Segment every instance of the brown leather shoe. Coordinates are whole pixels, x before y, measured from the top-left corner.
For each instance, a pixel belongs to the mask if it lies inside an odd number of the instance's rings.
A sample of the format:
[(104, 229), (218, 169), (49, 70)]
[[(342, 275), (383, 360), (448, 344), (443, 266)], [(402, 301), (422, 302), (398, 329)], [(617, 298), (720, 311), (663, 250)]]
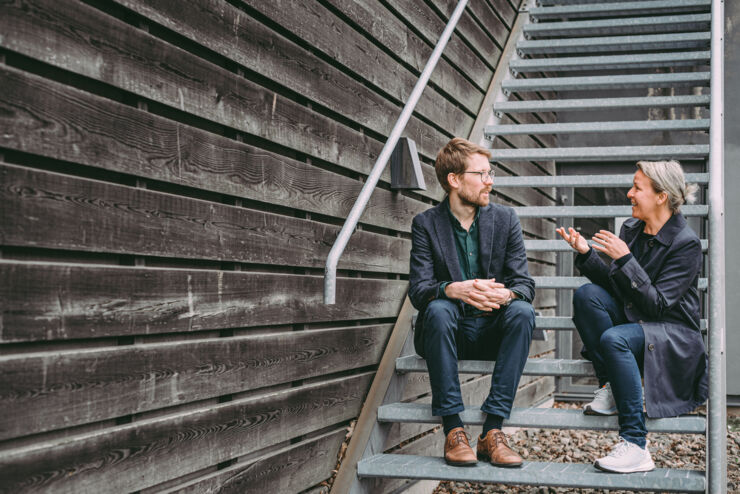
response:
[(468, 436), (462, 427), (458, 427), (453, 429), (447, 434), (444, 449), (444, 456), (447, 464), (455, 466), (471, 466), (477, 464), (477, 460), (476, 455), (469, 444)]
[(507, 440), (503, 432), (498, 429), (491, 429), (483, 439), (479, 438), (477, 446), (477, 457), (481, 460), (489, 460), (494, 466), (505, 467), (520, 467), (522, 464), (522, 458), (508, 446)]

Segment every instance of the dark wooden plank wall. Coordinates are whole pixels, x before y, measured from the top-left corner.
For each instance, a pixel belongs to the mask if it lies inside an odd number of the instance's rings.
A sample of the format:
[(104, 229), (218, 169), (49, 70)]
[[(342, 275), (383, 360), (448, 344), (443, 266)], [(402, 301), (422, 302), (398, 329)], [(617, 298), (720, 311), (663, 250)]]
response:
[[(443, 197), (432, 167), (435, 152), (451, 137), (469, 135), (516, 16), (517, 0), (472, 0), (405, 132), (418, 145), (428, 191), (391, 192), (387, 170), (340, 263), (337, 305), (322, 305), (322, 274), (326, 255), (456, 2), (449, 0), (402, 1), (320, 0), (306, 2), (245, 0), (15, 0), (4, 4), (0, 22), (0, 402), (0, 492), (298, 492), (314, 488), (330, 477), (349, 422), (357, 416), (407, 288), (410, 220)], [(507, 204), (550, 204), (553, 193), (545, 189), (509, 191), (496, 198)], [(550, 163), (522, 163), (498, 168), (502, 174), (553, 174)], [(552, 387), (546, 380), (526, 379), (520, 401), (539, 401)], [(547, 220), (523, 220), (527, 238), (546, 238), (553, 229)], [(532, 274), (552, 274), (553, 258), (546, 253), (531, 253)], [(409, 399), (428, 399), (428, 384), (423, 377), (408, 387)], [(415, 425), (395, 432), (395, 443), (425, 432)], [(524, 137), (495, 143), (514, 147), (547, 144)], [(465, 384), (471, 399), (482, 385), (476, 378)], [(433, 442), (423, 438), (405, 449), (421, 451)], [(538, 307), (547, 310), (554, 304), (544, 292)], [(532, 352), (547, 353), (552, 347), (538, 343)]]

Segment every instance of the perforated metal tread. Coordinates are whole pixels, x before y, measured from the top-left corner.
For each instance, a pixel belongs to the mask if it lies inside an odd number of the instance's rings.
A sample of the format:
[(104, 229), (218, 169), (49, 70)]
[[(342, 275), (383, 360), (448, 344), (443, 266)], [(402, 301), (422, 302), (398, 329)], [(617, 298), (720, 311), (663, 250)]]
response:
[(523, 32), (528, 39), (545, 36), (582, 36), (589, 35), (655, 33), (681, 31), (699, 31), (708, 30), (710, 26), (711, 14), (707, 13), (696, 14), (638, 17), (620, 18), (528, 24), (523, 27)]
[(703, 159), (707, 157), (709, 152), (709, 145), (681, 145), (677, 146), (634, 146), (600, 147), (552, 148), (491, 149), (491, 161), (567, 160), (572, 161), (632, 161), (650, 159), (686, 159), (690, 158)]
[[(537, 288), (552, 288), (575, 289), (579, 288), (582, 285), (590, 282), (587, 278), (583, 277), (554, 276), (550, 277), (545, 276), (533, 277)], [(706, 290), (708, 285), (707, 278), (699, 278), (698, 283), (698, 290)]]
[[(524, 240), (525, 248), (527, 251), (566, 252), (573, 252), (569, 245), (561, 239), (559, 240)], [(708, 240), (701, 239), (702, 251), (706, 252), (708, 248)]]
[[(594, 376), (592, 363), (582, 359), (578, 360), (541, 358), (528, 358), (523, 371), (525, 375), (572, 376)], [(428, 372), (426, 361), (417, 355), (409, 355), (396, 359), (396, 371), (400, 373), (413, 372)], [(491, 373), (496, 362), (476, 360), (461, 360), (458, 364), (458, 373), (463, 374)]]
[(699, 32), (697, 33), (678, 33), (647, 35), (640, 35), (574, 38), (536, 40), (523, 40), (518, 42), (516, 46), (518, 55), (546, 54), (589, 53), (613, 51), (619, 52), (630, 51), (653, 51), (667, 49), (705, 49), (709, 47), (711, 36), (709, 32)]
[[(530, 176), (496, 176), (494, 182), (494, 188), (513, 187), (631, 187), (633, 180), (633, 174), (627, 175), (603, 174), (605, 175), (562, 175), (552, 176), (548, 175)], [(710, 176), (706, 173), (685, 173), (685, 180), (690, 183), (707, 184)]]
[[(592, 430), (619, 430), (618, 416), (602, 416), (586, 415), (579, 409), (531, 408), (520, 408), (516, 407), (511, 410), (510, 418), (504, 421), (504, 426), (511, 427)], [(383, 422), (414, 423), (441, 423), (441, 417), (433, 415), (429, 403), (394, 403), (378, 407), (378, 421)], [(706, 418), (698, 415), (687, 415), (687, 416), (646, 420), (647, 429), (652, 433), (704, 434), (706, 430)], [(482, 425), (486, 414), (477, 407), (467, 407), (459, 415), (465, 425)]]
[(502, 82), (502, 89), (507, 92), (541, 91), (577, 90), (617, 89), (672, 87), (699, 87), (708, 86), (710, 78), (710, 72), (682, 72), (669, 74), (650, 74), (595, 76), (535, 78), (523, 79), (510, 79)]
[[(520, 218), (565, 217), (579, 218), (588, 217), (592, 218), (599, 217), (607, 218), (620, 217), (630, 217), (632, 214), (631, 206), (531, 206), (513, 207)], [(681, 211), (684, 216), (704, 216), (708, 214), (708, 205), (689, 205), (687, 206), (682, 206)]]
[(644, 53), (625, 55), (603, 55), (574, 57), (540, 58), (525, 59), (517, 58), (510, 61), (509, 68), (512, 74), (547, 71), (590, 71), (629, 68), (633, 69), (642, 68), (671, 67), (680, 66), (709, 65), (710, 51), (692, 51), (690, 52)]
[(485, 136), (489, 138), (498, 135), (546, 134), (571, 134), (594, 133), (623, 132), (653, 132), (676, 131), (708, 131), (710, 123), (709, 119), (689, 119), (681, 120), (675, 119), (673, 120), (645, 120), (623, 121), (535, 124), (494, 125), (485, 127), (484, 132)]
[(641, 1), (617, 2), (604, 2), (555, 6), (544, 6), (531, 8), (529, 12), (533, 20), (587, 17), (618, 16), (625, 16), (652, 14), (675, 14), (681, 12), (707, 11), (711, 6), (711, 0), (643, 0)]
[(684, 492), (704, 492), (706, 482), (704, 472), (692, 470), (677, 470), (657, 469), (651, 472), (628, 474), (611, 474), (599, 471), (590, 464), (535, 462), (525, 461), (522, 467), (513, 469), (495, 467), (488, 463), (480, 462), (474, 467), (455, 467), (447, 465), (442, 457), (430, 457), (410, 455), (385, 454), (371, 457), (360, 461), (357, 468), (358, 477), (371, 477), (446, 480), (468, 482), (483, 482), (543, 486), (547, 485), (560, 487), (646, 490)]
[(630, 108), (659, 108), (682, 107), (708, 107), (710, 102), (710, 95), (693, 95), (689, 96), (666, 96), (644, 97), (600, 98), (566, 99), (521, 101), (505, 101), (494, 103), (494, 111), (506, 113), (541, 112), (568, 111), (587, 111)]

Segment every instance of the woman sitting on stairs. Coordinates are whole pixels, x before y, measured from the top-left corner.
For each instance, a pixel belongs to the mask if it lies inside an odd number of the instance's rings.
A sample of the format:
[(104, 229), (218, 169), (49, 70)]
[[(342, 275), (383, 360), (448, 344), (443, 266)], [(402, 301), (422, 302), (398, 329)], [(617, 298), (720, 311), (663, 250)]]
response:
[[(640, 161), (628, 196), (632, 205), (632, 218), (625, 222), (618, 236), (604, 229), (593, 236), (593, 247), (573, 228), (558, 228), (557, 232), (578, 254), (574, 264), (592, 283), (581, 286), (574, 294), (574, 322), (584, 344), (584, 356), (593, 362), (599, 385), (594, 400), (584, 406), (584, 413), (602, 415), (619, 414), (619, 440), (608, 456), (595, 460), (595, 467), (605, 471), (623, 473), (654, 470), (654, 465), (647, 446), (641, 375), (644, 379), (645, 405), (649, 417), (670, 417), (690, 412), (707, 399), (706, 353), (700, 330), (698, 281), (702, 263), (701, 242), (679, 210), (683, 203), (693, 200), (697, 186), (686, 184), (682, 168), (677, 161)], [(596, 252), (602, 252), (613, 260), (607, 266)]]

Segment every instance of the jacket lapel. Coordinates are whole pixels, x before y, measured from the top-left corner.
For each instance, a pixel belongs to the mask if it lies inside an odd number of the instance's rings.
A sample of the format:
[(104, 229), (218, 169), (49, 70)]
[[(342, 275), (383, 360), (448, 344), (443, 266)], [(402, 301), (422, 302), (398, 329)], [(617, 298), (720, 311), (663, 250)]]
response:
[(457, 250), (455, 245), (453, 229), (449, 216), (449, 206), (445, 203), (449, 200), (447, 198), (443, 203), (438, 206), (437, 211), (437, 218), (434, 224), (437, 240), (443, 254), (448, 270), (453, 281), (463, 281), (462, 273), (457, 255)]
[(489, 277), (488, 269), (490, 265), (492, 256), (495, 212), (490, 204), (484, 208), (481, 208), (478, 219), (479, 237), (479, 247), (480, 267), (485, 276)]

